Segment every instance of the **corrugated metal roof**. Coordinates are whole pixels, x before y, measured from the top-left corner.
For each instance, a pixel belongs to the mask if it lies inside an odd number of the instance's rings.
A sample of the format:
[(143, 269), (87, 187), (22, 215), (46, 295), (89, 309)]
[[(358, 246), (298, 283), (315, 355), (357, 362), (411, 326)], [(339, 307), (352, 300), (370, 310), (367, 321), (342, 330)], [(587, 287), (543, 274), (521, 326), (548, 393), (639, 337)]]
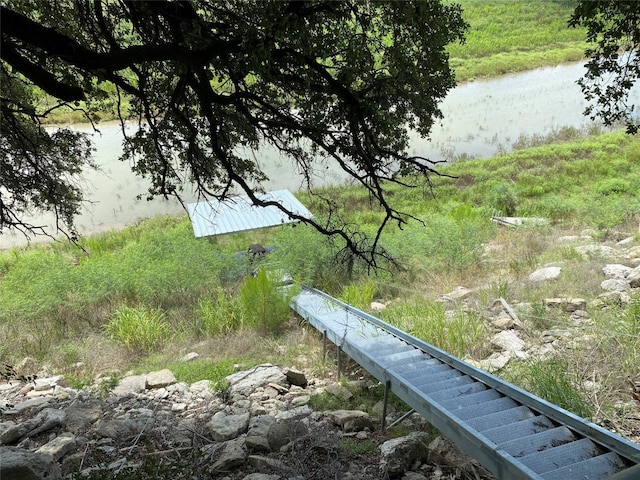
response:
[[(219, 235), (229, 233), (259, 229), (296, 221), (274, 206), (264, 207), (254, 206), (248, 196), (236, 196), (222, 202), (211, 201), (188, 204), (187, 207), (194, 231), (195, 237), (201, 237)], [(262, 200), (269, 201), (276, 201), (292, 212), (310, 219), (311, 214), (307, 208), (295, 198), (289, 190), (279, 190), (263, 194), (255, 195)]]

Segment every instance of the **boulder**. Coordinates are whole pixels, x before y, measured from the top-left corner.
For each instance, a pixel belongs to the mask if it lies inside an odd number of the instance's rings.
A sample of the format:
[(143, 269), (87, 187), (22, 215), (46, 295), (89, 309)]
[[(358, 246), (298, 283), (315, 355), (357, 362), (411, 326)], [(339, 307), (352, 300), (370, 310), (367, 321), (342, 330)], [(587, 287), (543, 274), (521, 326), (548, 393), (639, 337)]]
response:
[(77, 399), (65, 410), (66, 414), (65, 427), (68, 431), (77, 434), (81, 432), (102, 417), (104, 406), (102, 402), (92, 397), (90, 397), (83, 399)]
[(626, 291), (630, 289), (630, 284), (628, 280), (624, 279), (613, 278), (611, 279), (607, 279), (601, 282), (601, 288), (604, 290), (614, 292), (622, 292)]
[(59, 460), (76, 446), (77, 442), (77, 438), (72, 434), (67, 432), (56, 437), (36, 450), (37, 453), (45, 453), (50, 455), (57, 461)]
[(325, 391), (343, 401), (346, 401), (353, 397), (353, 395), (350, 390), (338, 383), (331, 383), (325, 386)]
[(287, 380), (290, 384), (302, 387), (306, 387), (308, 383), (306, 376), (303, 372), (293, 368), (288, 368), (283, 371), (286, 376)]
[(271, 383), (280, 385), (287, 388), (289, 384), (286, 376), (279, 367), (271, 364), (261, 364), (247, 371), (240, 372), (227, 376), (226, 379), (229, 383), (228, 394), (232, 397), (239, 395), (247, 397), (256, 389)]
[(428, 434), (424, 432), (413, 432), (406, 436), (389, 440), (380, 445), (381, 458), (380, 465), (381, 477), (386, 478), (389, 476), (401, 475), (407, 471), (417, 462), (421, 462), (427, 459), (429, 450), (428, 449), (430, 438)]
[(220, 471), (225, 472), (237, 467), (243, 465), (247, 457), (245, 443), (243, 438), (237, 438), (232, 440), (231, 440), (224, 443), (220, 454), (210, 469), (215, 472)]
[(631, 288), (640, 288), (640, 267), (636, 267), (630, 272), (626, 278), (627, 282), (628, 281)]
[(496, 347), (502, 350), (506, 351), (510, 351), (514, 352), (523, 350), (525, 346), (525, 342), (512, 330), (506, 330), (498, 333), (494, 336), (491, 343)]
[(624, 257), (619, 250), (609, 246), (596, 244), (596, 245), (577, 246), (574, 250), (585, 258), (589, 259), (594, 258), (603, 258), (616, 259)]
[(147, 388), (151, 389), (162, 388), (176, 383), (177, 381), (175, 376), (171, 370), (167, 369), (163, 369), (163, 370), (152, 372), (146, 375), (146, 382)]
[(135, 375), (126, 377), (120, 380), (117, 386), (113, 389), (112, 394), (115, 396), (128, 396), (134, 394), (139, 393), (143, 391), (147, 388), (146, 375)]
[(603, 272), (606, 276), (610, 278), (623, 279), (627, 278), (628, 275), (633, 269), (627, 266), (619, 264), (608, 264), (603, 267)]
[(268, 429), (267, 435), (269, 444), (272, 451), (277, 452), (286, 445), (308, 434), (308, 429), (303, 422), (294, 418), (274, 422)]
[(31, 452), (19, 448), (11, 447), (0, 447), (0, 478), (3, 480), (62, 480), (61, 470), (55, 460), (50, 454), (38, 452)]
[(560, 275), (561, 271), (561, 267), (552, 266), (550, 267), (546, 267), (539, 269), (535, 271), (529, 275), (529, 280), (533, 282), (539, 282), (554, 279)]
[(366, 429), (373, 430), (373, 422), (370, 416), (365, 412), (357, 410), (335, 410), (326, 412), (326, 415), (331, 419), (334, 424), (341, 426), (344, 432), (348, 432), (361, 431)]
[(246, 440), (247, 449), (251, 452), (263, 452), (268, 453), (271, 449), (269, 442), (268, 435), (269, 429), (276, 421), (275, 417), (268, 415), (262, 415), (260, 416), (251, 418), (249, 424)]
[(210, 436), (217, 442), (222, 442), (233, 439), (246, 432), (249, 424), (249, 413), (245, 413), (236, 415), (228, 415), (223, 412), (218, 412), (213, 417), (211, 421), (206, 424), (206, 429)]
[[(114, 419), (116, 420), (107, 421), (98, 425), (95, 431), (96, 435), (100, 437), (122, 440), (127, 439), (139, 433), (144, 429), (147, 422), (145, 419)], [(152, 422), (152, 418), (148, 420)]]
[(487, 358), (480, 361), (476, 362), (478, 367), (491, 373), (495, 372), (505, 367), (511, 359), (513, 357), (509, 354), (504, 352), (495, 352)]

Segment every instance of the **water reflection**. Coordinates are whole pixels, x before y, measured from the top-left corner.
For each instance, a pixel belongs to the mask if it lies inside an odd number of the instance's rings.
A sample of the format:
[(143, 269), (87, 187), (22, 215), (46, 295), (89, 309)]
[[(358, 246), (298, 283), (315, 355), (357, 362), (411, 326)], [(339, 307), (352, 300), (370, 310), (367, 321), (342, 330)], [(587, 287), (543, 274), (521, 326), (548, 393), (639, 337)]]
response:
[[(570, 64), (461, 85), (452, 91), (441, 105), (445, 120), (435, 127), (429, 139), (422, 139), (416, 134), (411, 137), (411, 154), (424, 156), (436, 160), (445, 160), (462, 156), (477, 158), (490, 157), (502, 151), (509, 151), (512, 145), (520, 136), (545, 135), (564, 126), (582, 128), (590, 123), (582, 114), (586, 105), (576, 81), (584, 72), (582, 64)], [(162, 213), (175, 214), (183, 212), (177, 200), (156, 199), (150, 202), (144, 199), (148, 187), (146, 181), (132, 174), (129, 164), (118, 160), (122, 152), (122, 133), (117, 123), (100, 125), (100, 134), (93, 134), (96, 150), (96, 162), (102, 166), (103, 172), (89, 172), (86, 177), (87, 190), (90, 203), (77, 220), (78, 230), (84, 234), (98, 232), (131, 224), (141, 219)], [(267, 190), (287, 188), (295, 192), (302, 186), (301, 179), (294, 167), (272, 147), (265, 147), (259, 151), (258, 162), (270, 179), (264, 186)], [(314, 181), (315, 185), (340, 183), (345, 180), (345, 174), (331, 168), (321, 168)], [(24, 244), (27, 240), (20, 234), (5, 234), (0, 237), (0, 248)], [(46, 216), (30, 220), (36, 224), (53, 225), (53, 218)], [(194, 196), (187, 194), (184, 199), (191, 202)], [(634, 89), (633, 98), (639, 98), (638, 89)], [(78, 129), (89, 131), (86, 126)], [(135, 199), (142, 194), (143, 200)]]

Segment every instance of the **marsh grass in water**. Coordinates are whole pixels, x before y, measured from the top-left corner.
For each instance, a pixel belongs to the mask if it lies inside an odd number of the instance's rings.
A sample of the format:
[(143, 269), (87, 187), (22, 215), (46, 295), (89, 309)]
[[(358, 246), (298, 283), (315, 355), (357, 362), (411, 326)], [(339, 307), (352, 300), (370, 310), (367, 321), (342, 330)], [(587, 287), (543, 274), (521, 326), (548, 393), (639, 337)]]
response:
[(492, 76), (566, 62), (582, 60), (586, 46), (584, 30), (579, 28), (568, 28), (567, 23), (573, 10), (570, 2), (552, 2), (526, 1), (510, 2), (499, 0), (461, 0), (464, 18), (470, 25), (464, 45), (452, 44), (447, 47), (458, 81), (466, 81), (481, 77)]

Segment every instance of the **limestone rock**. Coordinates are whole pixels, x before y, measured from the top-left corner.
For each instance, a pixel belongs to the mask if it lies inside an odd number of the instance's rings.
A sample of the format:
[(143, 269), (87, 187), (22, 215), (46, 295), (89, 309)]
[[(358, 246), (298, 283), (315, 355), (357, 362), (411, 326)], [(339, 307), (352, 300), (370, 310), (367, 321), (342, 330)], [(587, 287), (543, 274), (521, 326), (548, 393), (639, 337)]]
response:
[(387, 307), (388, 306), (383, 303), (374, 301), (373, 300), (370, 304), (369, 308), (373, 311), (378, 312), (385, 310)]
[(640, 267), (636, 267), (630, 272), (626, 278), (626, 279), (629, 283), (631, 288), (640, 288)]
[(92, 397), (84, 399), (77, 399), (65, 410), (66, 414), (65, 428), (69, 431), (77, 434), (101, 418), (103, 414), (103, 403)]
[(461, 300), (471, 295), (474, 291), (463, 286), (458, 286), (448, 293), (441, 296), (440, 299), (444, 301), (449, 301), (453, 302)]
[(561, 267), (553, 266), (549, 267), (545, 267), (535, 271), (529, 275), (529, 280), (533, 282), (538, 282), (555, 279), (560, 275), (561, 271)]
[(191, 362), (195, 360), (201, 356), (196, 352), (190, 352), (186, 354), (181, 358), (182, 363), (183, 362)]
[(287, 378), (280, 368), (271, 364), (261, 364), (247, 371), (240, 372), (227, 376), (226, 379), (229, 383), (229, 395), (233, 397), (235, 395), (242, 395), (247, 396), (257, 388), (272, 383), (287, 387), (288, 383)]
[(45, 453), (31, 452), (14, 447), (0, 447), (0, 478), (3, 480), (62, 480), (61, 470), (51, 455)]
[(268, 438), (268, 433), (269, 429), (276, 421), (275, 417), (268, 415), (262, 415), (250, 419), (246, 440), (246, 444), (249, 451), (256, 452), (269, 452), (271, 449)]
[(546, 298), (545, 301), (546, 306), (552, 308), (559, 308), (568, 313), (575, 312), (579, 310), (584, 310), (586, 307), (586, 300), (581, 298)]
[(290, 443), (308, 434), (308, 429), (301, 420), (293, 419), (285, 419), (287, 420), (278, 421), (272, 424), (269, 428), (267, 434), (270, 447), (272, 451), (280, 451), (281, 448)]
[(603, 267), (603, 272), (606, 276), (610, 278), (623, 279), (627, 278), (628, 275), (633, 269), (624, 265), (618, 264), (608, 264)]
[(207, 423), (206, 427), (208, 432), (215, 441), (222, 442), (233, 439), (246, 432), (249, 424), (249, 414), (247, 413), (236, 415), (228, 415), (223, 412), (218, 412), (213, 417), (211, 421)]
[(424, 432), (414, 432), (404, 437), (389, 440), (380, 445), (381, 458), (380, 469), (382, 476), (386, 475), (391, 476), (402, 474), (408, 470), (417, 462), (421, 462), (427, 459), (428, 453), (428, 447), (430, 439), (428, 434)]
[(34, 436), (52, 429), (60, 425), (64, 422), (65, 412), (62, 410), (50, 408), (46, 408), (37, 415), (37, 416), (8, 428), (4, 431), (0, 437), (0, 443), (5, 445), (14, 443), (28, 436)]
[(623, 256), (619, 250), (605, 245), (595, 244), (597, 245), (589, 245), (576, 247), (575, 251), (580, 254), (584, 257), (588, 259), (593, 258), (602, 258), (617, 259)]
[(506, 330), (500, 332), (494, 336), (492, 340), (492, 344), (498, 348), (505, 351), (510, 351), (514, 352), (523, 350), (525, 346), (525, 342), (512, 330)]
[(112, 394), (115, 396), (127, 396), (133, 394), (139, 393), (143, 391), (147, 388), (146, 375), (135, 375), (126, 377), (119, 381), (118, 385), (113, 389)]
[(613, 279), (607, 279), (601, 282), (601, 287), (603, 290), (617, 292), (623, 292), (630, 289), (630, 283), (625, 279), (611, 278)]
[(49, 404), (54, 399), (50, 397), (39, 397), (26, 400), (26, 401), (15, 404), (13, 410), (12, 408), (9, 412), (5, 412), (5, 414), (14, 414), (19, 415), (28, 413), (30, 410), (39, 411), (41, 410)]
[(152, 389), (162, 388), (176, 383), (177, 381), (175, 376), (171, 370), (167, 369), (163, 369), (163, 370), (152, 372), (146, 375), (146, 382), (147, 388)]
[(226, 471), (244, 464), (247, 457), (247, 454), (243, 438), (238, 438), (236, 439), (225, 442), (222, 448), (220, 455), (210, 469), (214, 471)]
[(373, 430), (373, 423), (371, 417), (365, 412), (357, 410), (335, 410), (326, 412), (326, 415), (337, 425), (341, 426), (345, 432), (361, 431), (366, 429)]
[(347, 388), (342, 385), (338, 383), (333, 383), (326, 385), (325, 390), (332, 395), (343, 401), (346, 401), (353, 397), (353, 394)]
[(288, 368), (283, 371), (286, 376), (287, 380), (290, 384), (302, 387), (306, 387), (308, 383), (306, 376), (303, 372), (293, 368)]
[(98, 425), (95, 432), (99, 437), (103, 437), (115, 439), (119, 439), (119, 440), (131, 437), (141, 432), (147, 422), (143, 419), (116, 419), (114, 420), (108, 421)]
[(511, 359), (513, 357), (509, 354), (504, 352), (495, 352), (487, 358), (476, 363), (478, 367), (491, 373), (495, 372), (505, 367)]
[(67, 432), (55, 438), (39, 448), (36, 452), (39, 453), (45, 453), (51, 455), (56, 461), (61, 459), (65, 455), (76, 446), (77, 440), (73, 434)]

